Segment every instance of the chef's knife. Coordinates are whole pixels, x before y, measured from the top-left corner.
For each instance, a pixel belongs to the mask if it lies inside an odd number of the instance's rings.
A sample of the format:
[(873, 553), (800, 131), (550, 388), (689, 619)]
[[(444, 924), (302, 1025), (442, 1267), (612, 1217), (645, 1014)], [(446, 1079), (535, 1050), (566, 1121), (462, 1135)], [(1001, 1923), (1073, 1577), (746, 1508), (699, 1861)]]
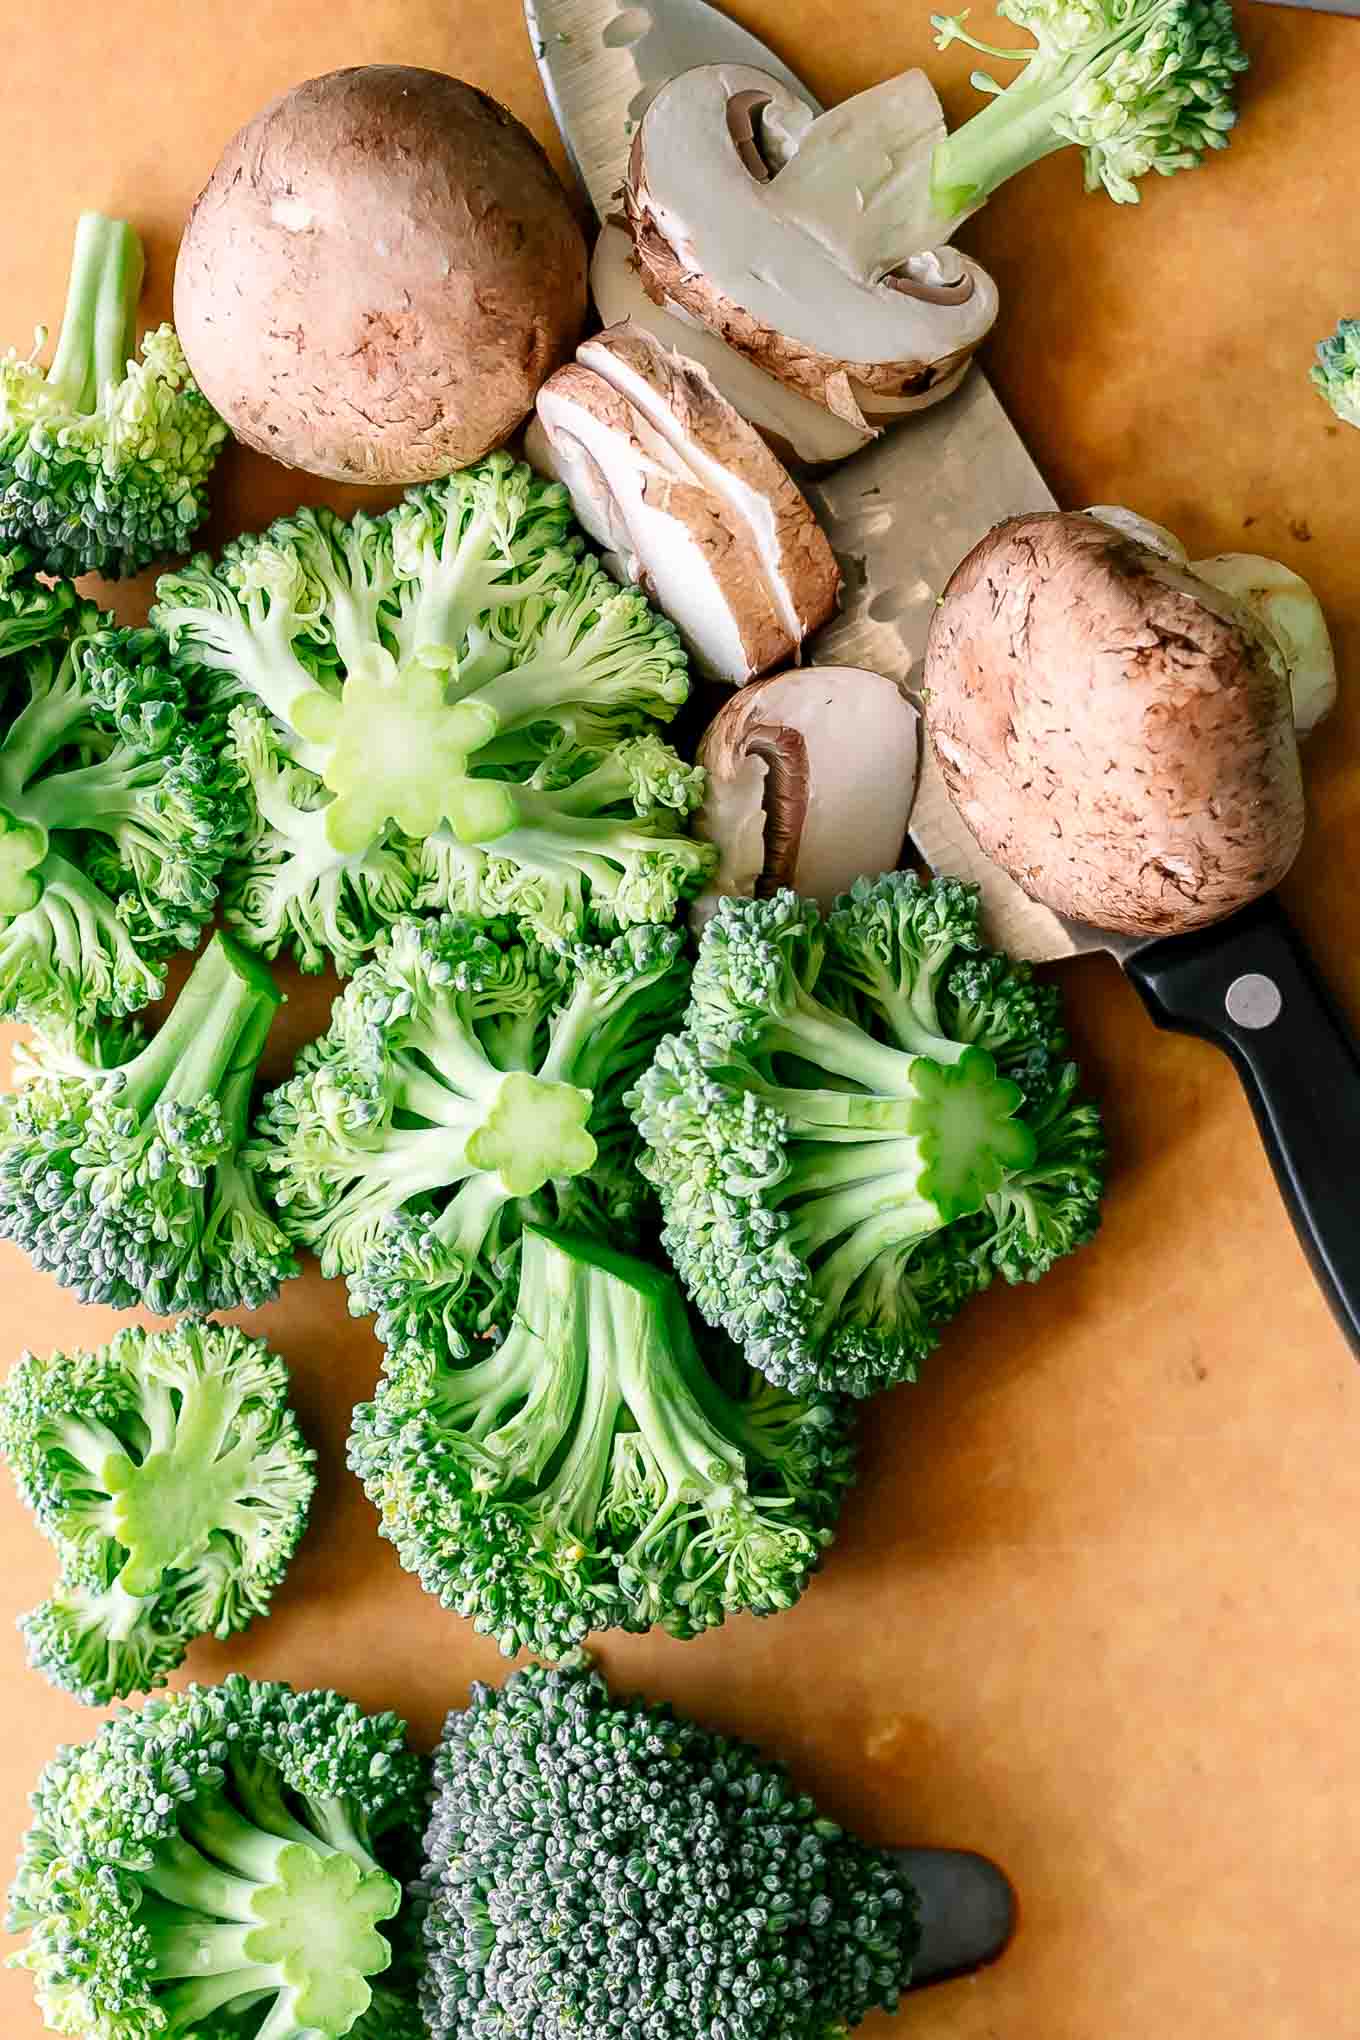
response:
[[(984, 856), (950, 802), (927, 743), (910, 837), (927, 865), (978, 881), (991, 938), (1013, 954), (1043, 962), (1103, 948), (1118, 958), (1158, 1026), (1201, 1036), (1226, 1051), (1238, 1069), (1299, 1236), (1343, 1332), (1360, 1349), (1360, 1047), (1273, 897), (1202, 933), (1147, 944), (1062, 919), (1030, 899)], [(819, 660), (866, 666), (908, 683), (918, 670), (936, 597), (961, 558), (991, 526), (1009, 514), (1057, 506), (984, 376), (974, 369), (959, 393), (858, 454), (808, 489), (847, 575), (843, 611), (815, 640)], [(758, 40), (702, 0), (524, 0), (546, 92), (570, 155), (598, 215), (607, 214), (621, 185), (633, 129), (658, 84), (699, 63), (745, 63), (772, 72), (815, 107), (816, 102), (788, 67)]]

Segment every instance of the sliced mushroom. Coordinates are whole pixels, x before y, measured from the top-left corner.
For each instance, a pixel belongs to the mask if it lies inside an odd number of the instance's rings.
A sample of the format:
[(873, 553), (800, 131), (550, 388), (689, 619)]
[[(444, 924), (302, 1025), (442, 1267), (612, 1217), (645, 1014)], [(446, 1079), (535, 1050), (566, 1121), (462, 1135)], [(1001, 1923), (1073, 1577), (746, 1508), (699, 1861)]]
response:
[(764, 576), (754, 536), (739, 529), (711, 488), (702, 482), (635, 406), (594, 371), (572, 362), (556, 372), (540, 390), (536, 410), (565, 478), (587, 455), (613, 502), (606, 514), (592, 494), (592, 514), (622, 525), (640, 568), (637, 578), (681, 631), (698, 663), (715, 676), (737, 685), (790, 655), (790, 640)]
[(591, 267), (591, 286), (597, 310), (606, 327), (630, 321), (666, 346), (701, 364), (730, 403), (758, 430), (782, 460), (797, 469), (819, 468), (844, 460), (870, 442), (873, 434), (868, 425), (856, 427), (789, 388), (730, 346), (677, 305), (654, 302), (644, 283), (630, 235), (621, 226), (606, 224), (597, 241)]
[(1085, 514), (1039, 513), (1009, 519), (980, 541), (952, 576), (932, 622), (925, 663), (930, 738), (950, 795), (983, 849), (1030, 894), (1061, 913), (1131, 934), (1161, 935), (1201, 926), (1241, 908), (1280, 881), (1300, 848), (1304, 822), (1303, 788), (1284, 660), (1248, 608), (1163, 554)]
[[(946, 133), (938, 100), (923, 73), (910, 71), (807, 123), (803, 104), (778, 80), (751, 67), (720, 64), (683, 73), (655, 94), (635, 137), (624, 195), (629, 225), (649, 293), (682, 310), (778, 379), (862, 431), (882, 404), (933, 397), (960, 375), (996, 318), (998, 294), (986, 273), (963, 255), (920, 248), (919, 231), (932, 142)], [(772, 136), (773, 177), (758, 144), (762, 131)]]
[(1309, 584), (1281, 562), (1255, 555), (1228, 553), (1190, 564), (1185, 546), (1172, 532), (1132, 511), (1114, 506), (1098, 506), (1085, 513), (1156, 551), (1244, 605), (1277, 646), (1289, 674), (1296, 731), (1305, 736), (1332, 710), (1338, 693), (1334, 653), (1325, 615)]
[(1309, 584), (1281, 562), (1248, 554), (1229, 553), (1193, 563), (1194, 574), (1243, 603), (1279, 646), (1289, 673), (1295, 728), (1304, 737), (1334, 708), (1338, 690), (1335, 657), (1325, 615)]
[(632, 404), (694, 474), (728, 507), (738, 528), (754, 537), (764, 576), (793, 648), (828, 620), (836, 606), (841, 578), (831, 547), (807, 501), (774, 453), (718, 390), (704, 367), (666, 348), (640, 329), (625, 324), (585, 342), (578, 348), (577, 362), (598, 374)]
[(919, 717), (893, 682), (874, 672), (852, 667), (809, 667), (765, 678), (733, 694), (710, 724), (697, 755), (709, 774), (706, 799), (697, 819), (698, 833), (719, 847), (720, 861), (712, 885), (691, 910), (697, 927), (710, 917), (722, 896), (748, 897), (786, 885), (827, 906), (857, 878), (898, 867), (916, 790), (919, 762)]
[(578, 522), (602, 550), (607, 568), (619, 581), (637, 583), (643, 574), (617, 502), (599, 466), (581, 442), (563, 429), (551, 438), (536, 412), (525, 429), (524, 452), (526, 460), (538, 473), (567, 487)]

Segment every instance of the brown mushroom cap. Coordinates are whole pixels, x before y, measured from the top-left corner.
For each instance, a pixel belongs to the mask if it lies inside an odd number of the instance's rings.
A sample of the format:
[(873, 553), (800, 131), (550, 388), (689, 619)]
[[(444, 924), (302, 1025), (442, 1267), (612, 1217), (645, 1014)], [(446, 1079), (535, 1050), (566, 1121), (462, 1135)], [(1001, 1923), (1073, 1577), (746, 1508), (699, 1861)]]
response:
[(1010, 518), (977, 545), (952, 576), (932, 624), (925, 666), (930, 738), (951, 796), (983, 849), (1031, 895), (1061, 913), (1129, 934), (1161, 935), (1200, 926), (1229, 914), (1274, 886), (1288, 870), (1303, 838), (1304, 802), (1288, 682), (1281, 659), (1244, 607), (1145, 546), (1081, 514), (1043, 513)]
[(571, 351), (586, 315), (586, 250), (581, 230), (542, 150), (525, 128), (490, 97), (444, 73), (380, 64), (334, 72), (299, 85), (264, 109), (229, 144), (189, 217), (177, 264), (174, 308), (177, 328), (198, 384), (241, 439), (287, 464), (330, 478), (391, 485), (440, 477), (504, 441), (529, 411), (539, 384)]

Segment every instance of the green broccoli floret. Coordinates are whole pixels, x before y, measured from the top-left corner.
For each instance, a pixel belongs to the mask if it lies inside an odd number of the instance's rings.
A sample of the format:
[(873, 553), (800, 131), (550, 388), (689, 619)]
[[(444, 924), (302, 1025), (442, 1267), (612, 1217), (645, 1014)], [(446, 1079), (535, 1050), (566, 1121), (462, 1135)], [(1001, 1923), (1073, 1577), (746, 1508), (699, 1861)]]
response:
[(192, 674), (209, 718), (228, 717), (229, 746), (254, 794), (256, 826), (226, 874), (226, 917), (252, 945), (271, 957), (289, 943), (304, 967), (352, 971), (393, 921), (412, 908), (520, 914), (544, 940), (570, 943), (589, 928), (669, 921), (710, 870), (713, 855), (687, 829), (704, 784), (654, 733), (687, 697), (687, 668), (677, 635), (639, 593), (621, 591), (580, 548), (565, 491), (501, 455), (419, 490), (381, 519), (304, 510), (228, 547), (217, 567), (204, 556), (162, 579), (153, 619)]
[(248, 1158), (271, 1176), (283, 1223), (294, 1239), (318, 1252), (324, 1273), (349, 1276), (352, 1309), (377, 1314), (379, 1335), (392, 1349), (465, 1353), (467, 1337), (504, 1328), (513, 1309), (522, 1224), (557, 1224), (625, 1241), (635, 1236), (646, 1192), (632, 1165), (637, 1143), (624, 1096), (684, 1003), (688, 974), (678, 931), (639, 927), (605, 945), (552, 954), (514, 934), (508, 924), (445, 916), (400, 922), (336, 1001), (328, 1034), (304, 1049), (294, 1077), (267, 1098)]
[(1360, 428), (1360, 318), (1347, 318), (1340, 321), (1334, 333), (1318, 345), (1310, 378), (1340, 420)]
[[(39, 2006), (49, 2029), (91, 2040), (150, 2040), (153, 2035), (233, 2034), (239, 2040), (336, 2040), (356, 2029), (374, 2033), (375, 1979), (404, 1975), (399, 1952), (410, 1912), (403, 1889), (415, 1868), (426, 1795), (424, 1762), (405, 1748), (405, 1725), (391, 1714), (370, 1716), (333, 1691), (302, 1692), (233, 1675), (220, 1686), (195, 1686), (117, 1715), (88, 1743), (62, 1748), (40, 1776), (10, 1902), (9, 1930), (29, 1936), (15, 1963), (31, 1972)], [(384, 2030), (414, 2040), (415, 2023), (407, 2012)]]
[(435, 1762), (436, 1803), (427, 1838), (424, 2009), (431, 2040), (547, 2040), (547, 2036), (628, 2034), (631, 2040), (837, 2040), (874, 2009), (894, 2010), (908, 1983), (920, 1939), (917, 1894), (889, 1852), (866, 1847), (823, 1816), (780, 1766), (746, 1744), (706, 1731), (661, 1705), (612, 1698), (598, 1674), (533, 1667), (515, 1673), (501, 1690), (475, 1684), (468, 1709), (451, 1714)]
[(24, 554), (0, 558), (0, 1017), (19, 1018), (51, 1030), (87, 1026), (102, 1016), (133, 1011), (161, 995), (166, 956), (196, 943), (215, 906), (218, 872), (246, 813), (237, 771), (187, 719), (182, 684), (166, 665), (163, 646), (150, 630), (120, 630), (92, 604), (79, 602), (68, 582), (49, 588), (35, 578)]
[(1103, 1158), (1097, 1115), (1074, 1099), (1075, 1072), (1057, 1060), (1063, 1047), (1054, 997), (1021, 967), (981, 950), (976, 888), (897, 872), (856, 886), (826, 918), (788, 891), (762, 901), (724, 900), (702, 940), (684, 1033), (664, 1040), (633, 1101), (647, 1148), (639, 1167), (661, 1194), (667, 1251), (704, 1317), (739, 1341), (751, 1363), (779, 1383), (862, 1394), (914, 1376), (943, 1324), (996, 1269), (1018, 1280), (1089, 1238), (1097, 1222)]
[(21, 1620), (35, 1668), (88, 1704), (99, 1705), (162, 1685), (200, 1634), (226, 1638), (266, 1611), (301, 1534), (315, 1483), (314, 1454), (302, 1441), (289, 1406), (287, 1369), (263, 1343), (229, 1327), (186, 1321), (161, 1333), (128, 1328), (99, 1350), (22, 1356), (0, 1390), (0, 1454), (9, 1462), (21, 1494), (61, 1557), (62, 1579), (57, 1594)]
[(32, 354), (0, 357), (0, 543), (18, 541), (32, 550), (43, 570), (64, 577), (96, 572), (112, 579), (183, 552), (207, 511), (206, 483), (228, 431), (192, 381), (179, 341), (168, 324), (146, 335), (136, 356), (136, 311), (144, 278), (142, 244), (129, 224), (87, 212), (79, 218), (60, 341), (47, 371), (38, 363), (48, 335), (40, 327)]
[(260, 1198), (254, 1175), (243, 1155), (255, 1075), (281, 997), (266, 969), (221, 934), (208, 945), (166, 1019), (148, 1043), (115, 1067), (85, 1060), (66, 1042), (37, 1047), (21, 1089), (0, 1101), (0, 1236), (13, 1241), (82, 1300), (173, 1315), (261, 1306), (296, 1269), (286, 1238)]
[(1056, 150), (1073, 144), (1084, 151), (1087, 190), (1103, 188), (1118, 203), (1138, 201), (1137, 181), (1153, 170), (1164, 176), (1201, 163), (1205, 149), (1225, 147), (1237, 116), (1232, 102), (1236, 78), (1249, 64), (1237, 35), (1230, 0), (999, 0), (997, 12), (1035, 37), (1033, 49), (1000, 48), (975, 38), (966, 28), (967, 14), (931, 16), (941, 49), (959, 41), (993, 59), (1021, 63), (1022, 74), (1005, 89), (986, 73), (974, 73), (974, 86), (994, 96), (991, 104), (935, 146), (931, 169), (931, 199), (935, 218), (919, 245), (942, 239), (1012, 176)]
[(711, 1338), (701, 1353), (675, 1281), (645, 1263), (580, 1236), (525, 1228), (514, 1317), (500, 1347), (460, 1363), (444, 1349), (389, 1359), (375, 1400), (356, 1409), (349, 1460), (379, 1511), (381, 1530), (428, 1591), (496, 1639), (506, 1656), (523, 1648), (558, 1658), (596, 1629), (663, 1630), (691, 1638), (741, 1610), (766, 1615), (794, 1605), (829, 1542), (854, 1467), (846, 1406), (825, 1397), (801, 1402), (752, 1373), (725, 1342)]

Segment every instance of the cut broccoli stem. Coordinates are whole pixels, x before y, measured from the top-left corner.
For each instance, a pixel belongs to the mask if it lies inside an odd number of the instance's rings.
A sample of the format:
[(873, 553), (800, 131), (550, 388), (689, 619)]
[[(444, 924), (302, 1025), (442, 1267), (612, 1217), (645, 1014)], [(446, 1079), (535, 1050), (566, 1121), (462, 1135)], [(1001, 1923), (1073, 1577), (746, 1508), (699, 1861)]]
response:
[(87, 211), (78, 219), (66, 303), (58, 345), (45, 380), (73, 411), (87, 414), (95, 411), (106, 388), (122, 380), (135, 349), (135, 324), (144, 271), (141, 243), (129, 224)]
[[(1055, 117), (1083, 70), (1103, 64), (1118, 45), (1111, 45), (1094, 60), (1084, 52), (1056, 70), (1040, 69), (1032, 84), (1024, 77), (1007, 88), (937, 146), (932, 163), (931, 199), (944, 234), (963, 217), (983, 202), (1013, 176), (1071, 143), (1055, 126)], [(1143, 31), (1141, 25), (1124, 40), (1133, 42)], [(1024, 59), (1025, 52), (1008, 53)]]
[[(30, 660), (30, 696), (10, 725), (0, 746), (0, 788), (7, 805), (16, 805), (30, 781), (89, 712), (89, 696), (78, 669), (73, 646), (68, 644), (58, 660), (50, 649)], [(45, 663), (49, 675), (46, 687), (40, 682)]]
[(243, 1070), (242, 1045), (249, 1040), (260, 1047), (282, 997), (267, 969), (230, 938), (219, 933), (205, 950), (165, 1022), (142, 1052), (124, 1067), (119, 1103), (148, 1118), (158, 1103), (197, 1106), (206, 1098), (218, 1096), (230, 1071)]

